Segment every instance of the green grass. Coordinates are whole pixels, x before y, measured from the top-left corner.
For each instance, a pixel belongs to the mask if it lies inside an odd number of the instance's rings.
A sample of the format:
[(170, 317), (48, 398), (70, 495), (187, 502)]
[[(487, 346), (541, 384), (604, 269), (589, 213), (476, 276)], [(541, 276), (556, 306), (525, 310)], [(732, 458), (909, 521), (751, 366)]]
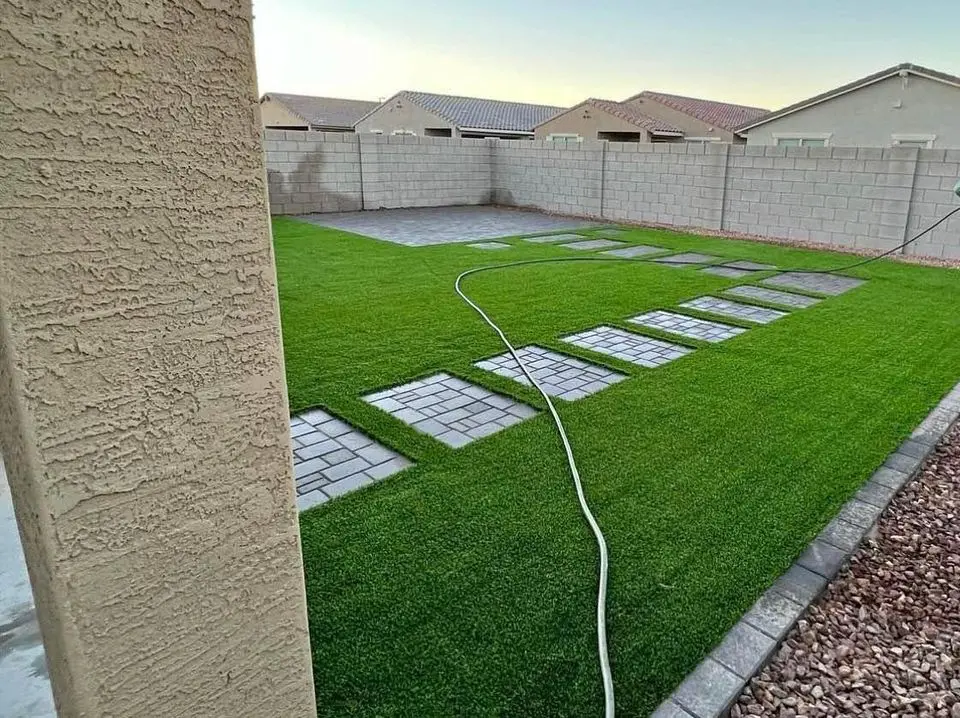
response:
[[(460, 246), (406, 248), (279, 218), (273, 223), (291, 410), (323, 405), (417, 461), (417, 467), (301, 516), (315, 683), (321, 716), (587, 716), (601, 713), (602, 699), (594, 632), (597, 557), (548, 415), (542, 415), (461, 449), (451, 450), (360, 401), (359, 395), (444, 369), (544, 408), (535, 392), (471, 367), (474, 360), (503, 351), (495, 335), (453, 294), (452, 281), (461, 270), (484, 263), (573, 254), (568, 250), (514, 240), (515, 249), (488, 253)], [(594, 511), (607, 536), (612, 560), (608, 617), (618, 708), (622, 715), (643, 715), (670, 692), (960, 376), (960, 272), (880, 261), (854, 272), (867, 285), (652, 371), (593, 356), (632, 378), (575, 404), (559, 402)], [(558, 341), (558, 336), (604, 323), (622, 326), (627, 316), (735, 285), (739, 281), (649, 263), (572, 263), (509, 268), (468, 278), (465, 286), (519, 346), (532, 342), (581, 354)], [(850, 261), (849, 256), (636, 229), (627, 240), (784, 265), (823, 268)]]

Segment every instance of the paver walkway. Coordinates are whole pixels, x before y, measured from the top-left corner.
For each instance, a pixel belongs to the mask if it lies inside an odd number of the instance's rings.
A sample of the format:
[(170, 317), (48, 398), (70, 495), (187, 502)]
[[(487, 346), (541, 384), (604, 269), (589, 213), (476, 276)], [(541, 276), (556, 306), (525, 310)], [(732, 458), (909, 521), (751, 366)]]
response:
[(512, 246), (507, 243), (492, 241), (485, 242), (471, 243), (466, 246), (478, 249), (487, 250), (493, 250), (508, 249)]
[(369, 237), (409, 246), (421, 246), (483, 240), (553, 231), (578, 229), (597, 226), (594, 222), (572, 218), (559, 217), (536, 212), (489, 206), (458, 206), (452, 207), (387, 209), (340, 213), (328, 213), (304, 215), (298, 218), (320, 226), (337, 228)]
[(578, 250), (590, 250), (601, 249), (611, 247), (624, 247), (624, 243), (619, 241), (604, 239), (590, 239), (558, 245), (564, 248)]
[(838, 295), (863, 284), (865, 280), (840, 275), (825, 273), (812, 273), (787, 272), (762, 280), (760, 283), (771, 286), (789, 288), (829, 295)]
[[(552, 396), (571, 401), (585, 397), (627, 378), (626, 376), (607, 368), (537, 346), (531, 345), (517, 350), (518, 355), (543, 390)], [(474, 365), (528, 386), (530, 383), (511, 354), (507, 352), (491, 358), (477, 362)]]
[(713, 343), (720, 342), (745, 333), (747, 329), (667, 311), (658, 310), (632, 317), (627, 320), (632, 323), (657, 329), (677, 335)]
[(709, 296), (704, 296), (686, 302), (682, 302), (679, 306), (719, 315), (731, 317), (754, 323), (765, 324), (787, 316), (786, 312)]
[(535, 236), (522, 238), (524, 241), (532, 243), (546, 243), (564, 241), (570, 241), (583, 240), (584, 236), (582, 235), (569, 233), (561, 233), (559, 234), (552, 234)]
[(599, 326), (592, 329), (562, 338), (562, 340), (576, 346), (610, 356), (645, 367), (656, 367), (674, 360), (693, 352), (693, 349), (608, 326)]
[(807, 308), (822, 301), (821, 299), (752, 285), (741, 285), (725, 290), (724, 294), (750, 299), (754, 299), (797, 309)]
[(685, 267), (691, 265), (708, 263), (719, 258), (715, 256), (694, 252), (687, 252), (672, 255), (653, 260), (655, 262), (671, 266)]

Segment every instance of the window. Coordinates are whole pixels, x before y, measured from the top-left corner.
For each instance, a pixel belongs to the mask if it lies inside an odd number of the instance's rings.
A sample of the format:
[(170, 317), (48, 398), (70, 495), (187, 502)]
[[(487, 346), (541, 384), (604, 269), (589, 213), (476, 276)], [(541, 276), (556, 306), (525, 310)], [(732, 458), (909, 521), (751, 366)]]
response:
[(547, 139), (559, 144), (576, 144), (583, 140), (579, 134), (571, 133), (552, 133), (547, 136)]
[(383, 135), (383, 130), (381, 129), (370, 129), (369, 132), (373, 134)]
[(405, 136), (416, 136), (416, 132), (412, 130), (402, 129), (393, 130), (391, 134), (396, 136), (400, 135)]
[(929, 134), (894, 134), (892, 137), (892, 146), (901, 147), (932, 148), (937, 135)]
[(823, 147), (827, 145), (827, 138), (797, 137), (777, 137), (776, 142), (777, 146), (796, 147)]
[(704, 144), (723, 141), (721, 137), (685, 137), (684, 140), (686, 142), (696, 144)]
[(452, 137), (452, 128), (424, 128), (424, 135), (430, 137)]

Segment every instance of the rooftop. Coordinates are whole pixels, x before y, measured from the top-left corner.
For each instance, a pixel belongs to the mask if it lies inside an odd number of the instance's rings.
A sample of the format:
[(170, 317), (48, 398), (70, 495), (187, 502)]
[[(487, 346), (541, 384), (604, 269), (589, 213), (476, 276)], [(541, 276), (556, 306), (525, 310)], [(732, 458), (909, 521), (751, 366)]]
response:
[(629, 102), (640, 99), (649, 99), (705, 122), (716, 127), (732, 131), (744, 124), (752, 121), (769, 113), (768, 109), (761, 108), (677, 95), (654, 91), (644, 91), (629, 98), (624, 102)]
[(272, 99), (284, 105), (312, 126), (327, 127), (340, 127), (347, 128), (351, 127), (363, 116), (378, 106), (378, 102), (370, 101), (269, 92), (265, 94), (261, 100)]

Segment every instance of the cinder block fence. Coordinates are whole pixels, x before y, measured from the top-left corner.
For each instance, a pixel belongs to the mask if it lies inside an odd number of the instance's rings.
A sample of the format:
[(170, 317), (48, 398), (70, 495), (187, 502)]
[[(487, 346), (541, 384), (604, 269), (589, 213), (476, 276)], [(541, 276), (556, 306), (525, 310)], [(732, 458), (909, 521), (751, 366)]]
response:
[[(739, 145), (649, 144), (587, 141), (562, 146), (549, 141), (512, 141), (345, 134), (268, 130), (265, 137), (271, 209), (275, 215), (372, 209), (493, 203), (594, 218), (738, 232), (848, 247), (891, 249), (958, 205), (952, 189), (960, 174), (960, 150), (931, 150), (911, 148), (765, 147)], [(908, 249), (908, 253), (951, 258), (960, 258), (960, 218), (956, 218)]]

